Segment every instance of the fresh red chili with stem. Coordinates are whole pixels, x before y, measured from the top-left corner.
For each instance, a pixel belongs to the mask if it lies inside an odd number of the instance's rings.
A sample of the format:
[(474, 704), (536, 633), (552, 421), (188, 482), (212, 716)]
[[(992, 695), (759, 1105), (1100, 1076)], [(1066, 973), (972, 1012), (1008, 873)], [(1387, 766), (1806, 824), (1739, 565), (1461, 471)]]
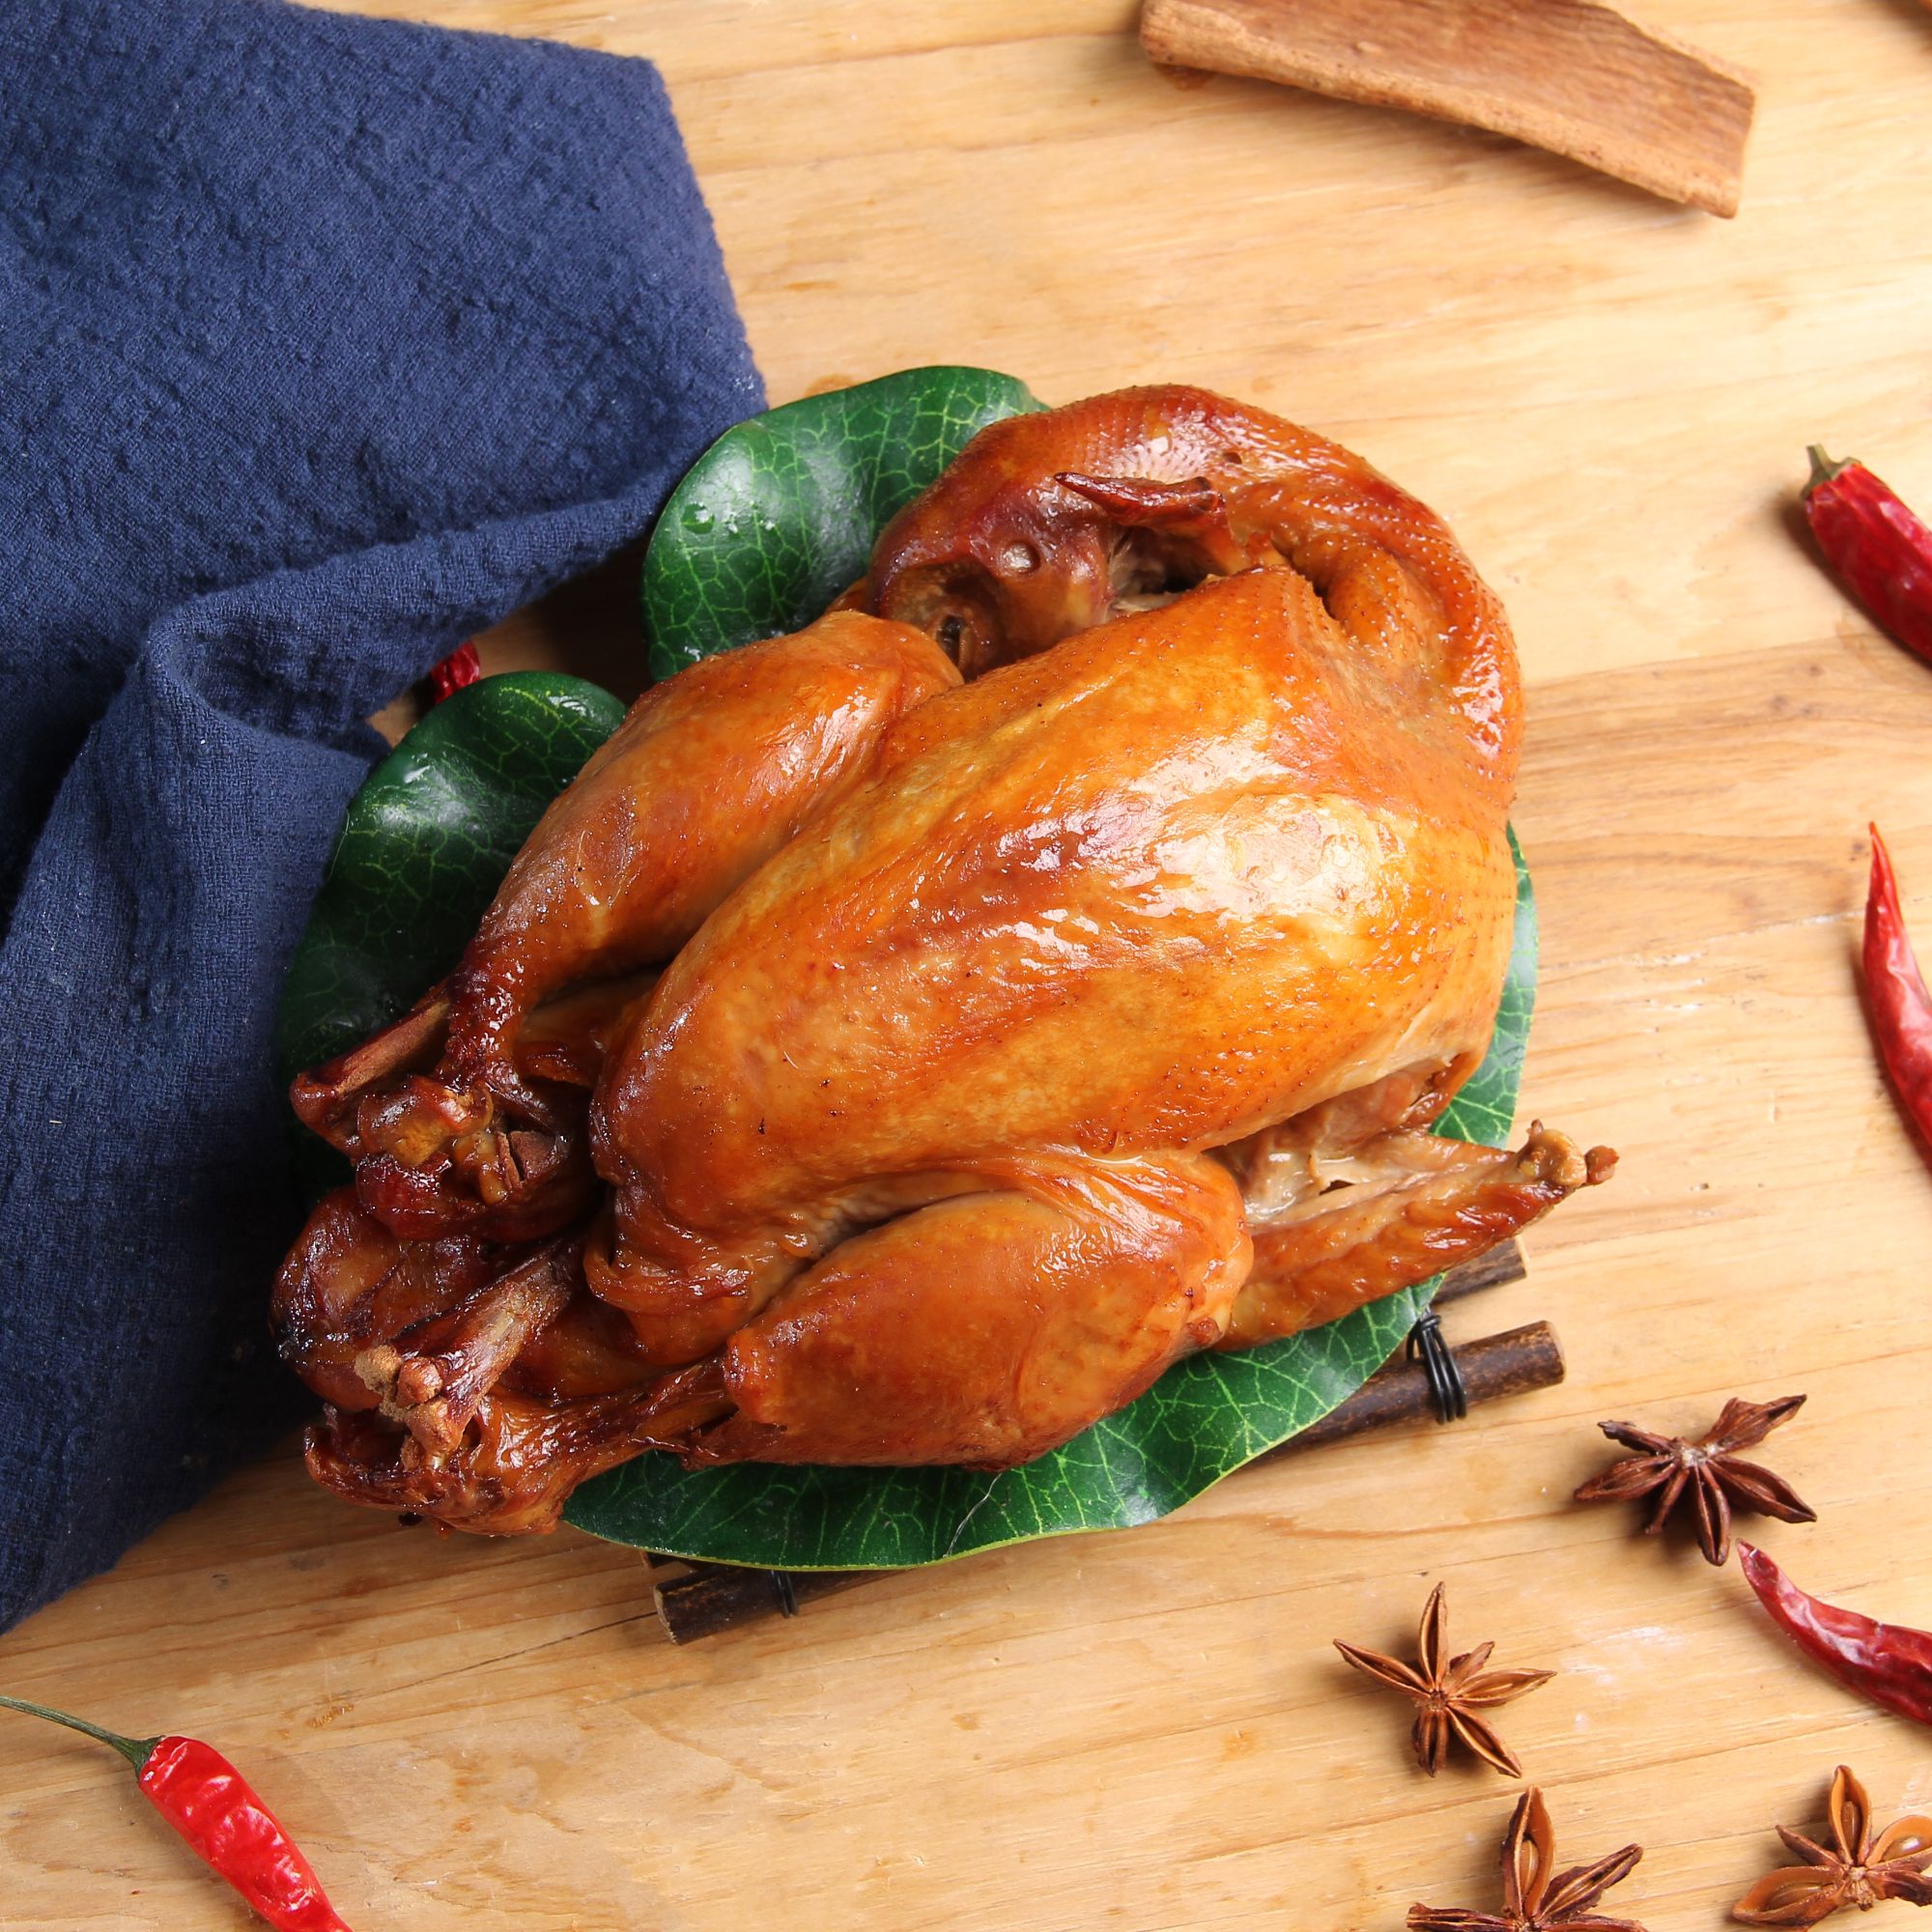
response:
[(1869, 614), (1897, 640), (1919, 655), (1932, 660), (1932, 531), (1895, 494), (1860, 462), (1833, 463), (1814, 444), (1809, 450), (1811, 475), (1802, 496), (1807, 521), (1828, 561)]
[(1873, 824), (1871, 870), (1864, 924), (1862, 962), (1872, 1024), (1883, 1061), (1900, 1098), (1928, 1147), (1932, 1147), (1932, 1002), (1904, 924), (1895, 876), (1884, 840)]
[(0, 1696), (0, 1706), (56, 1722), (111, 1746), (135, 1768), (140, 1790), (175, 1830), (276, 1932), (353, 1932), (329, 1903), (311, 1865), (276, 1819), (227, 1759), (205, 1743), (176, 1735), (141, 1740), (129, 1739), (56, 1709), (8, 1696)]
[(1932, 1633), (1881, 1623), (1862, 1614), (1826, 1604), (1796, 1586), (1772, 1559), (1749, 1544), (1738, 1546), (1743, 1572), (1770, 1616), (1800, 1649), (1846, 1685), (1875, 1702), (1920, 1722), (1932, 1723)]

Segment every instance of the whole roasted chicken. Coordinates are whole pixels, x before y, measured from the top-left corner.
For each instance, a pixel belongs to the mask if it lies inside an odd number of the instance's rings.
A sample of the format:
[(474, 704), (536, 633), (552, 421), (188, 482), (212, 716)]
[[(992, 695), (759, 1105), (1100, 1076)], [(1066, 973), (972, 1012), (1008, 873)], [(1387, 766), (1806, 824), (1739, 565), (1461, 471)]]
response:
[(1343, 449), (1289, 423), (1195, 388), (1153, 386), (995, 424), (882, 533), (866, 579), (809, 629), (706, 661), (647, 693), (533, 831), (456, 970), (393, 1027), (295, 1083), (298, 1115), (355, 1161), (355, 1181), (322, 1202), (277, 1277), (273, 1313), (284, 1355), (328, 1405), (306, 1445), (313, 1474), (348, 1498), (489, 1533), (549, 1528), (578, 1481), (649, 1448), (688, 1461), (1008, 1466), (1037, 1457), (1134, 1398), (1181, 1355), (1292, 1335), (1479, 1253), (1611, 1167), (1540, 1126), (1513, 1152), (1435, 1138), (1428, 1129), (1485, 1052), (1511, 948), (1515, 881), (1506, 835), (1521, 725), (1517, 668), (1504, 615), (1440, 521)]

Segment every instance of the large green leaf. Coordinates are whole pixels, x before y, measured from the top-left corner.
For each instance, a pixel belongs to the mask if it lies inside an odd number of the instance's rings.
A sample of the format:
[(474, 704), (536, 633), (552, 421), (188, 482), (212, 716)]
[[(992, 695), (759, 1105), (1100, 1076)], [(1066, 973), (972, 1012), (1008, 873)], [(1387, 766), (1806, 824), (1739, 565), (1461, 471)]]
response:
[[(713, 1560), (788, 1568), (884, 1568), (921, 1564), (1032, 1537), (1140, 1523), (1166, 1513), (1337, 1406), (1397, 1348), (1432, 1292), (1427, 1284), (1309, 1333), (1240, 1355), (1200, 1355), (1179, 1365), (1136, 1403), (1028, 1467), (992, 1476), (951, 1469), (869, 1470), (749, 1465), (688, 1474), (669, 1457), (650, 1453), (579, 1490), (566, 1515), (590, 1533), (649, 1548)], [(288, 979), (278, 1046), (285, 1073), (335, 1054), (398, 1014), (453, 963), (517, 848), (548, 802), (619, 720), (617, 700), (578, 679), (523, 674), (485, 680), (437, 708), (373, 774), (351, 805), (331, 869)], [(808, 580), (818, 602), (859, 572), (873, 532), (970, 432), (972, 409), (944, 399), (979, 395), (982, 421), (1033, 404), (1011, 380), (975, 371), (918, 371), (854, 391), (790, 406), (727, 434), (764, 509), (740, 511), (740, 543), (753, 526), (775, 542), (743, 563), (736, 545), (706, 547), (689, 525), (645, 583), (655, 640), (678, 664), (799, 623), (814, 612), (795, 558), (768, 567), (764, 559), (823, 542), (835, 559)], [(1499, 1143), (1509, 1132), (1534, 994), (1537, 930), (1528, 876), (1519, 852), (1516, 946), (1491, 1054), (1444, 1118), (1445, 1132)], [(335, 1155), (311, 1140), (307, 1175), (317, 1191), (341, 1178)], [(774, 493), (783, 477), (798, 479), (803, 508)], [(837, 448), (842, 421), (860, 440), (853, 451)], [(671, 506), (714, 500), (681, 491)]]
[(1538, 925), (1532, 884), (1520, 845), (1512, 827), (1508, 838), (1518, 880), (1511, 957), (1493, 1033), (1485, 1060), (1448, 1107), (1437, 1123), (1437, 1132), (1467, 1142), (1502, 1146), (1510, 1137), (1531, 1022), (1537, 978)]
[(801, 628), (864, 573), (876, 534), (895, 512), (932, 482), (978, 430), (990, 422), (1042, 407), (1016, 379), (978, 368), (940, 366), (910, 370), (780, 408), (726, 431), (700, 458), (669, 497), (649, 544), (640, 587), (652, 675), (659, 680), (714, 652)]

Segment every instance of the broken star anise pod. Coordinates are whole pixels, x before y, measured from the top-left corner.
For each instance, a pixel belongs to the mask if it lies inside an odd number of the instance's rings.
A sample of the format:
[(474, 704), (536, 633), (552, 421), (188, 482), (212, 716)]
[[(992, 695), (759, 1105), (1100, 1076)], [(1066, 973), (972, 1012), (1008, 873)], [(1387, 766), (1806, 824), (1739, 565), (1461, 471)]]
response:
[(1805, 1862), (1775, 1871), (1757, 1883), (1733, 1909), (1733, 1918), (1753, 1925), (1811, 1925), (1849, 1906), (1868, 1911), (1883, 1899), (1902, 1899), (1920, 1906), (1932, 1903), (1932, 1878), (1925, 1875), (1932, 1859), (1932, 1819), (1910, 1815), (1874, 1833), (1866, 1791), (1848, 1768), (1839, 1766), (1833, 1780), (1827, 1808), (1833, 1846), (1829, 1849), (1783, 1826), (1776, 1827), (1781, 1839)]
[(1438, 1582), (1424, 1608), (1418, 1634), (1418, 1662), (1415, 1665), (1335, 1639), (1336, 1647), (1350, 1663), (1370, 1677), (1411, 1697), (1419, 1705), (1411, 1736), (1417, 1762), (1433, 1777), (1443, 1764), (1452, 1733), (1503, 1776), (1521, 1776), (1521, 1765), (1481, 1712), (1500, 1705), (1552, 1678), (1554, 1671), (1530, 1669), (1488, 1670), (1486, 1666), (1495, 1645), (1488, 1641), (1469, 1653), (1447, 1658), (1445, 1586)]
[(1407, 1918), (1408, 1932), (1645, 1932), (1635, 1921), (1594, 1914), (1591, 1909), (1607, 1889), (1626, 1879), (1643, 1856), (1640, 1846), (1631, 1844), (1586, 1866), (1574, 1867), (1553, 1876), (1553, 1831), (1541, 1792), (1533, 1787), (1521, 1794), (1502, 1844), (1503, 1908), (1501, 1914), (1482, 1914), (1464, 1909), (1411, 1905)]
[(1646, 1534), (1658, 1534), (1688, 1488), (1693, 1495), (1698, 1541), (1709, 1563), (1722, 1566), (1730, 1554), (1733, 1508), (1742, 1508), (1792, 1522), (1815, 1521), (1815, 1514), (1778, 1475), (1734, 1453), (1756, 1444), (1804, 1404), (1804, 1394), (1764, 1404), (1729, 1399), (1710, 1432), (1694, 1442), (1643, 1430), (1626, 1422), (1601, 1422), (1604, 1435), (1639, 1453), (1617, 1462), (1576, 1491), (1577, 1501), (1630, 1500), (1657, 1493)]

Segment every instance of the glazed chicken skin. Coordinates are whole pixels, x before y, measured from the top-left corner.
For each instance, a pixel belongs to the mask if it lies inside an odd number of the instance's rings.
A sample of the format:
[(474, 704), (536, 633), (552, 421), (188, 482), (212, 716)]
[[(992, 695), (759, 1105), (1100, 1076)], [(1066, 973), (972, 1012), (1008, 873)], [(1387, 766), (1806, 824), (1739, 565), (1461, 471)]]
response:
[(1506, 834), (1521, 724), (1515, 657), (1502, 612), (1437, 519), (1335, 444), (1222, 397), (1177, 387), (1135, 390), (993, 426), (881, 536), (867, 580), (808, 631), (708, 662), (651, 691), (536, 829), (457, 972), (394, 1028), (297, 1085), (298, 1107), (357, 1162), (356, 1181), (319, 1208), (276, 1285), (283, 1350), (331, 1406), (308, 1445), (316, 1475), (352, 1498), (489, 1532), (550, 1526), (575, 1482), (648, 1447), (702, 1464), (741, 1461), (1008, 1466), (1036, 1458), (1137, 1396), (1180, 1355), (1291, 1335), (1479, 1254), (1612, 1165), (1536, 1126), (1518, 1151), (1464, 1146), (1427, 1131), (1485, 1052), (1511, 949), (1516, 883)]
[[(576, 1088), (587, 1089), (601, 1061), (604, 1031), (643, 989), (634, 985), (612, 1000), (610, 980), (668, 960), (726, 895), (823, 806), (893, 717), (958, 680), (956, 668), (920, 633), (861, 615), (832, 612), (808, 632), (704, 662), (650, 694), (547, 811), (518, 856), (455, 973), (401, 1020), (340, 1060), (298, 1077), (291, 1094), (297, 1117), (355, 1160), (357, 1196), (397, 1234), (431, 1238), (462, 1227), (501, 1240), (554, 1234), (587, 1207), (594, 1185)], [(519, 1065), (525, 1034), (541, 1003), (587, 980), (573, 1013), (550, 1026), (554, 1048)]]

